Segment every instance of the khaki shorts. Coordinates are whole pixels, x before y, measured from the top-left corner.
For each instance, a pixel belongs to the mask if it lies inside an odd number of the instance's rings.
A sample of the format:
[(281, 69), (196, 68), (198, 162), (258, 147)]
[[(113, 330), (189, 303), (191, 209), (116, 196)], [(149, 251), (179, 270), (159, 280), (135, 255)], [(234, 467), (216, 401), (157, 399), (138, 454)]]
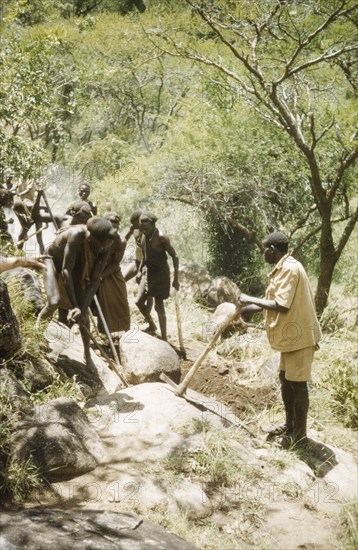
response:
[(279, 369), (285, 372), (285, 378), (290, 381), (304, 382), (310, 380), (311, 374), (311, 369), (315, 350), (314, 346), (290, 352), (281, 352)]

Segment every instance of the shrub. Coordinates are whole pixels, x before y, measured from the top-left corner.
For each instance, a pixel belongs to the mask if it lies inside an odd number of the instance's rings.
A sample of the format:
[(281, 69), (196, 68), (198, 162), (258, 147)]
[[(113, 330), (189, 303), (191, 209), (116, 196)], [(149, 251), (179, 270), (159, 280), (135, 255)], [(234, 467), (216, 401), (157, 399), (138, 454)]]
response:
[(354, 361), (351, 357), (347, 357), (342, 354), (342, 357), (334, 359), (331, 364), (325, 377), (322, 382), (324, 387), (329, 390), (331, 397), (331, 406), (338, 419), (342, 421), (345, 426), (354, 429), (358, 429), (358, 401), (357, 370)]
[(221, 275), (226, 276), (233, 280), (240, 288), (244, 288), (247, 293), (255, 295), (260, 295), (264, 290), (264, 280), (262, 273), (264, 263), (256, 246), (246, 241), (239, 232), (239, 231), (232, 227), (224, 227), (220, 222), (215, 219), (207, 219), (208, 227), (208, 246), (210, 259), (207, 264), (207, 268), (213, 276), (217, 276)]

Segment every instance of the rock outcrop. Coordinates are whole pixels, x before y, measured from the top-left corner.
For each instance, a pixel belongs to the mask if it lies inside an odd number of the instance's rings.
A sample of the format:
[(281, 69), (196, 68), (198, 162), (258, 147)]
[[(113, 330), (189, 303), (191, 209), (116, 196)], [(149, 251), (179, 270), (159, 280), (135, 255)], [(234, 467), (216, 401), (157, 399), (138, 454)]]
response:
[(87, 419), (86, 415), (74, 401), (66, 398), (58, 398), (44, 405), (35, 407), (33, 415), (18, 424), (17, 428), (12, 437), (12, 457), (15, 461), (26, 462), (31, 456), (35, 465), (40, 468), (41, 473), (49, 480), (68, 479), (84, 473), (93, 470), (104, 457), (104, 450), (99, 437)]
[(125, 378), (129, 384), (139, 384), (147, 382), (156, 382), (160, 381), (159, 375), (163, 372), (175, 382), (179, 384), (180, 378), (180, 361), (177, 354), (168, 343), (139, 330), (134, 331), (132, 330), (124, 334), (120, 340), (120, 352)]
[(237, 285), (227, 277), (223, 276), (212, 278), (206, 269), (195, 262), (191, 263), (182, 265), (179, 269), (179, 279), (182, 293), (195, 301), (204, 305), (209, 308), (214, 309), (220, 304), (225, 302), (229, 302), (236, 305), (240, 292)]
[(64, 325), (53, 320), (48, 326), (45, 333), (49, 348), (48, 359), (51, 363), (61, 370), (69, 377), (75, 376), (82, 386), (84, 385), (90, 388), (94, 387), (98, 388), (101, 387), (106, 391), (111, 393), (116, 390), (118, 386), (123, 387), (121, 380), (115, 372), (109, 368), (102, 358), (98, 356), (91, 349), (91, 357), (96, 369), (96, 373), (86, 367), (83, 356), (83, 345), (81, 337), (76, 326), (71, 329)]
[(37, 274), (33, 270), (25, 268), (17, 268), (3, 273), (3, 277), (7, 280), (16, 281), (20, 290), (23, 295), (24, 302), (29, 305), (34, 312), (37, 313), (42, 309), (43, 303), (43, 299), (40, 282)]
[(44, 508), (35, 508), (14, 512), (2, 512), (0, 520), (1, 531), (0, 542), (1, 548), (15, 550), (46, 550), (50, 548), (58, 550), (91, 550), (95, 549), (112, 550), (195, 550), (195, 547), (184, 540), (158, 526), (154, 525), (131, 513), (121, 513), (102, 511), (70, 509), (64, 510)]

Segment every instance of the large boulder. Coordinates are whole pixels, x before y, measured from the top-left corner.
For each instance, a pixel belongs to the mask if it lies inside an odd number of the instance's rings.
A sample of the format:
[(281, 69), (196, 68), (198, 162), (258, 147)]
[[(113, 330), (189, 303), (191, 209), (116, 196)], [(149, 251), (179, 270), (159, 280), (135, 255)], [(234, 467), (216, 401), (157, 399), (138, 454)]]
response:
[(199, 303), (201, 303), (207, 307), (213, 309), (222, 303), (229, 302), (233, 304), (237, 304), (240, 291), (237, 285), (227, 277), (223, 276), (212, 278), (206, 269), (195, 262), (182, 265), (179, 269), (179, 280), (182, 293)]
[(173, 381), (179, 384), (181, 371), (180, 370), (180, 361), (177, 354), (168, 343), (139, 330), (134, 333), (131, 331), (126, 332), (120, 340), (120, 354), (126, 380), (130, 384), (139, 384), (147, 382), (156, 382), (160, 381), (160, 374), (163, 372), (169, 376)]
[(18, 268), (7, 272), (4, 275), (5, 279), (9, 281), (15, 281), (17, 282), (22, 293), (24, 302), (28, 304), (34, 312), (38, 313), (42, 309), (43, 301), (41, 287), (38, 276), (32, 270), (25, 268)]
[(27, 382), (29, 386), (29, 390), (32, 392), (40, 391), (52, 384), (56, 376), (55, 368), (43, 357), (37, 357), (32, 360), (32, 362), (25, 362), (23, 366), (23, 375)]
[(28, 398), (28, 394), (12, 372), (7, 368), (2, 368), (0, 371), (0, 390), (2, 396), (7, 396), (8, 401), (11, 405), (8, 412), (11, 410), (15, 410), (17, 411), (26, 413), (28, 408), (31, 409)]
[(179, 271), (179, 275), (180, 287), (183, 294), (198, 302), (202, 302), (204, 295), (208, 290), (211, 284), (212, 279), (208, 271), (202, 266), (195, 262), (191, 262), (180, 266)]
[(44, 405), (35, 407), (33, 416), (28, 418), (26, 422), (19, 423), (12, 439), (12, 457), (15, 461), (24, 462), (32, 457), (34, 464), (39, 467), (41, 471), (48, 480), (68, 479), (92, 470), (100, 463), (104, 455), (104, 450), (99, 437), (89, 422), (86, 415), (74, 401), (66, 398), (58, 398)]
[(109, 393), (113, 393), (118, 387), (123, 387), (123, 384), (117, 374), (109, 368), (102, 358), (98, 356), (91, 349), (91, 358), (95, 366), (96, 372), (89, 370), (84, 361), (83, 354), (83, 344), (81, 336), (75, 331), (79, 329), (76, 325), (71, 329), (64, 325), (55, 321), (51, 321), (46, 330), (45, 335), (48, 343), (49, 351), (48, 357), (49, 361), (64, 372), (69, 377), (75, 376), (81, 385), (85, 384), (89, 388), (97, 388), (101, 386)]
[(210, 287), (204, 292), (204, 296), (207, 307), (211, 308), (215, 308), (219, 305), (223, 303), (227, 303), (237, 304), (240, 293), (240, 291), (237, 285), (227, 277), (221, 276), (212, 279)]
[(95, 549), (112, 550), (196, 550), (194, 546), (174, 534), (165, 531), (162, 527), (154, 525), (131, 513), (121, 513), (109, 511), (103, 511), (71, 509), (62, 510), (45, 508), (35, 508), (26, 510), (3, 512), (0, 519), (1, 532), (0, 545), (3, 549), (21, 550), (25, 548), (29, 550), (45, 550), (52, 548), (59, 550), (91, 550)]

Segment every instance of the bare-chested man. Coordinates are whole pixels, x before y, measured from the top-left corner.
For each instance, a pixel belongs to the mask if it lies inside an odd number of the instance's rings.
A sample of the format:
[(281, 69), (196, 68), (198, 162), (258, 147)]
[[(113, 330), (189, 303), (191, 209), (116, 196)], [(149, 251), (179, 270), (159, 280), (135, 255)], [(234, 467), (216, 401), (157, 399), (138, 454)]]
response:
[(88, 308), (99, 286), (101, 275), (106, 265), (109, 250), (114, 240), (116, 233), (110, 222), (99, 217), (91, 217), (88, 221), (86, 226), (82, 225), (74, 225), (60, 233), (49, 247), (47, 252), (54, 262), (48, 264), (44, 279), (47, 296), (47, 304), (40, 313), (37, 322), (37, 327), (41, 319), (50, 317), (56, 309), (60, 308), (60, 321), (69, 325), (78, 322), (84, 346), (84, 358), (88, 367), (93, 368), (90, 352), (90, 346)]
[(157, 313), (162, 339), (167, 341), (167, 327), (164, 300), (168, 298), (170, 294), (170, 271), (167, 259), (167, 252), (171, 257), (173, 262), (174, 274), (172, 285), (176, 290), (179, 290), (178, 272), (179, 266), (179, 259), (167, 236), (164, 235), (155, 225), (157, 218), (153, 213), (144, 211), (141, 215), (139, 221), (140, 230), (143, 234), (142, 244), (143, 256), (143, 267), (144, 275), (141, 280), (136, 304), (139, 309), (149, 324), (149, 331), (155, 332), (156, 327), (147, 305), (147, 298), (151, 296), (155, 299), (155, 309)]

